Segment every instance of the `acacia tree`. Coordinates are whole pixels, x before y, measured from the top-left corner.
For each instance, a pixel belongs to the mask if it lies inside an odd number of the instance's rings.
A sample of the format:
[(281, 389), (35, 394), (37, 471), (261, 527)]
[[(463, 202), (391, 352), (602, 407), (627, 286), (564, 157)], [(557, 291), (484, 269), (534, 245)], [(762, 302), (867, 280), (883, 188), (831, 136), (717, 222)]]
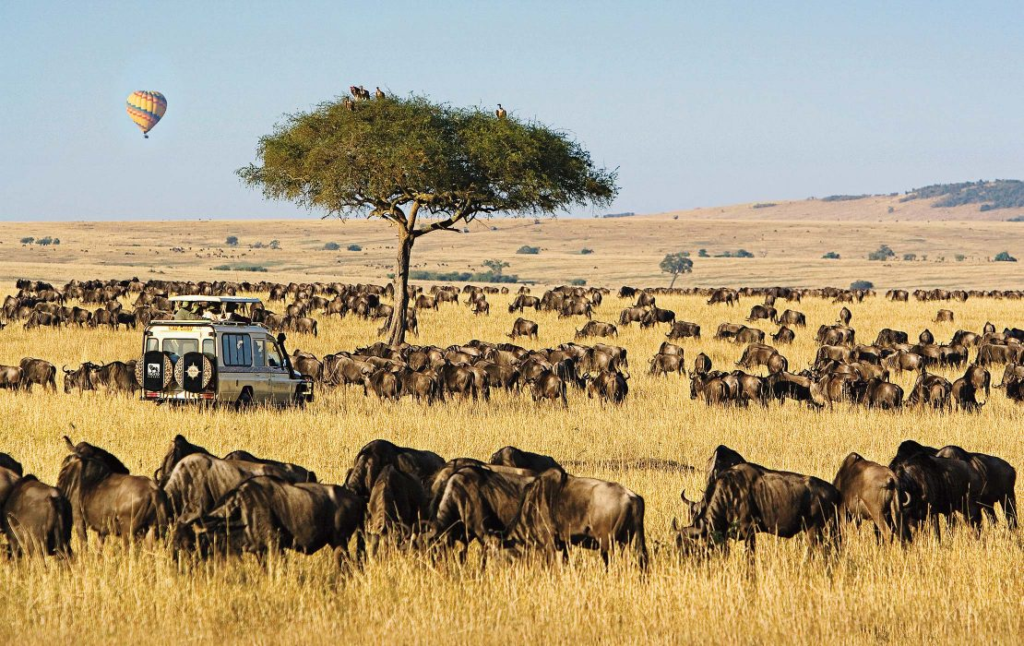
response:
[(340, 100), (321, 104), (313, 110), (290, 115), (257, 143), (257, 161), (236, 171), (246, 185), (260, 188), (266, 198), (288, 200), (308, 209), (327, 211), (325, 216), (383, 218), (397, 229), (398, 249), (394, 279), (396, 315), (391, 317), (389, 340), (392, 345), (404, 343), (407, 304), (410, 259), (415, 240), (435, 231), (459, 231), (456, 225), (496, 214), (552, 214), (573, 206), (609, 205), (617, 193), (617, 172), (596, 167), (587, 151), (567, 134), (536, 122), (526, 122), (511, 117), (499, 118), (478, 108), (457, 108), (418, 96), (354, 102)]
[(680, 274), (692, 272), (693, 261), (681, 252), (667, 254), (659, 264), (660, 269), (664, 272), (672, 274), (672, 280), (669, 287), (671, 289)]

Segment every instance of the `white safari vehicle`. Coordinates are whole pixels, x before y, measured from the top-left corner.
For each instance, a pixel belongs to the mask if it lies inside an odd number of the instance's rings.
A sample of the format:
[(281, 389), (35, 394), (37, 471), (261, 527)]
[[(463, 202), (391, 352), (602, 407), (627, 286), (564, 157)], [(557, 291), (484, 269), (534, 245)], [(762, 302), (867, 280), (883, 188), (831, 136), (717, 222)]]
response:
[(313, 398), (312, 381), (294, 371), (284, 346), (285, 335), (273, 336), (266, 327), (250, 320), (252, 310), (263, 306), (259, 298), (203, 296), (177, 296), (169, 298), (177, 307), (173, 320), (153, 320), (145, 329), (143, 341), (143, 360), (138, 363), (136, 378), (142, 386), (142, 398), (162, 402), (209, 401), (243, 406), (252, 404), (303, 405)]

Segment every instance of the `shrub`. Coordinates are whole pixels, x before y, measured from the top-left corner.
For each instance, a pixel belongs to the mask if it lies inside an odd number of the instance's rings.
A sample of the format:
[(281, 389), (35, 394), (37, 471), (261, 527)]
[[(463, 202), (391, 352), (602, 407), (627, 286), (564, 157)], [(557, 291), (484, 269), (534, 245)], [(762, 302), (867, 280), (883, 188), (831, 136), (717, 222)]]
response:
[(957, 262), (962, 262), (966, 260), (966, 255), (962, 254), (957, 254), (956, 253), (955, 258)]
[[(441, 272), (425, 270), (410, 270), (410, 279), (415, 280), (457, 282), (484, 282), (507, 283), (514, 283), (518, 282), (518, 275), (512, 275), (496, 274), (490, 271), (478, 273), (453, 271), (451, 272)], [(393, 279), (393, 273), (387, 276)]]
[(36, 240), (36, 244), (42, 246), (48, 246), (52, 244), (54, 240), (49, 236), (45, 236), (47, 237), (41, 238)]
[(753, 258), (754, 254), (744, 249), (740, 249), (735, 253), (735, 257), (742, 258)]
[(778, 205), (775, 203), (757, 203), (752, 206), (753, 209), (757, 209), (772, 208)]
[(351, 252), (357, 252), (362, 251), (362, 247), (360, 245), (356, 244), (351, 244), (347, 246), (347, 250)]
[(850, 285), (850, 290), (863, 290), (872, 289), (875, 287), (871, 281), (863, 280), (855, 280)]
[(709, 252), (708, 254), (707, 250), (702, 248), (698, 250), (698, 257), (705, 258), (709, 257)]
[(250, 265), (238, 264), (234, 265), (228, 264), (213, 267), (212, 269), (216, 271), (230, 271), (253, 272), (265, 273), (269, 271), (267, 267), (260, 265)]
[(226, 238), (226, 242), (227, 246), (229, 246), (233, 247), (238, 245), (239, 241), (237, 236), (229, 236)]
[(905, 253), (903, 256), (903, 260), (906, 261), (913, 261), (917, 259), (916, 254), (912, 253)]
[(280, 249), (280, 244), (279, 240), (274, 239), (276, 240), (271, 240), (268, 246), (271, 249), (276, 250)]
[(20, 239), (21, 244), (31, 244), (35, 242), (35, 238), (33, 237), (24, 237)]
[(55, 245), (59, 245), (61, 242), (59, 238), (54, 238), (53, 240), (53, 244)]
[(896, 255), (894, 251), (887, 245), (883, 244), (875, 251), (868, 254), (868, 260), (875, 261), (883, 261), (888, 260)]
[(324, 244), (323, 250), (328, 251), (336, 251), (340, 250), (341, 246), (336, 242), (328, 242)]
[(528, 255), (536, 255), (540, 253), (540, 248), (526, 245), (519, 248), (516, 252), (517, 254)]
[(594, 250), (589, 248), (582, 248), (580, 252), (581, 255), (589, 255), (594, 253)]
[(1006, 250), (998, 254), (994, 257), (994, 261), (1003, 262), (1017, 262), (1017, 259), (1009, 254)]
[(580, 278), (575, 278), (571, 280), (570, 279), (569, 284), (573, 286), (585, 286), (587, 282), (586, 279)]
[(825, 253), (822, 257), (824, 259), (837, 260), (841, 258), (840, 254), (833, 251)]

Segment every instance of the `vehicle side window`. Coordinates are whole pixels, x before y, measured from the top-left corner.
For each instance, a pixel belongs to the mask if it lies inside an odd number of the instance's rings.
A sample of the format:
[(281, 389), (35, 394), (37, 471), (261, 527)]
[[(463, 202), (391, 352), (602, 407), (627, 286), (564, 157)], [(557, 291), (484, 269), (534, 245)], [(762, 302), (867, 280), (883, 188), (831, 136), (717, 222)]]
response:
[(265, 367), (266, 365), (265, 356), (266, 358), (265, 349), (266, 342), (264, 339), (254, 340), (254, 367)]
[(160, 349), (159, 348), (159, 340), (155, 338), (151, 337), (147, 338), (145, 351), (148, 352)]
[(224, 334), (222, 337), (222, 357), (223, 365), (237, 367), (247, 366), (252, 366), (252, 344), (249, 335), (245, 334)]
[(284, 363), (280, 352), (275, 342), (268, 339), (267, 342), (266, 352), (267, 358), (267, 365), (271, 367), (283, 367)]
[(203, 354), (210, 355), (215, 355), (215, 343), (214, 339), (209, 338), (203, 340)]

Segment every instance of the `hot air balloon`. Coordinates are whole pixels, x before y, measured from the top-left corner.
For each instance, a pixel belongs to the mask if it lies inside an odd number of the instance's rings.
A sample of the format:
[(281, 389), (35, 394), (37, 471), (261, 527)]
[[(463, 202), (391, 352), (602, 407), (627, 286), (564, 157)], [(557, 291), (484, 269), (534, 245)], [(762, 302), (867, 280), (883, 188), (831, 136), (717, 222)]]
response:
[(132, 121), (142, 130), (144, 137), (148, 139), (148, 133), (159, 121), (166, 112), (167, 102), (165, 98), (161, 93), (152, 91), (135, 91), (127, 98), (127, 112)]

